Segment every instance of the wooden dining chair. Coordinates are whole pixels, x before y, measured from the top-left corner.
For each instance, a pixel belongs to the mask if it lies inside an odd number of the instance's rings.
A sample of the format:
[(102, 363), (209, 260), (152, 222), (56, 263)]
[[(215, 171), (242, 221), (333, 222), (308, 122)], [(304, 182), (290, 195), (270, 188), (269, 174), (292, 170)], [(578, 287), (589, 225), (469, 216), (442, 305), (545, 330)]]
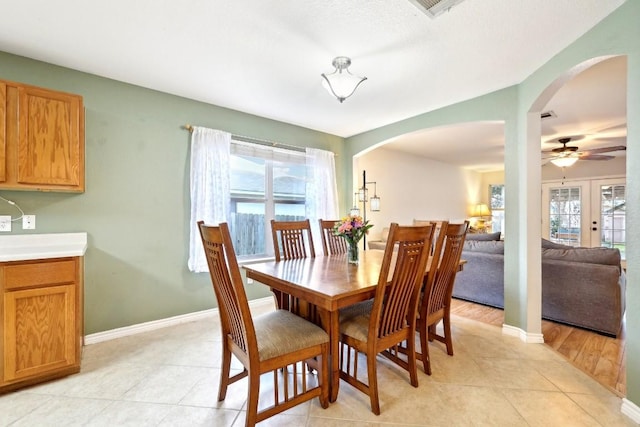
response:
[(271, 227), (275, 258), (276, 261), (301, 258), (315, 257), (315, 252), (311, 230), (310, 221), (306, 219), (299, 221), (281, 221), (271, 220)]
[[(437, 240), (430, 270), (425, 281), (418, 313), (417, 328), (420, 338), (420, 352), (416, 353), (417, 360), (422, 360), (425, 373), (431, 376), (431, 369), (428, 342), (435, 340), (442, 342), (446, 345), (448, 355), (453, 356), (453, 347), (451, 331), (450, 314), (452, 293), (456, 275), (458, 270), (465, 237), (469, 226), (469, 220), (459, 224), (448, 223), (441, 231), (441, 236)], [(437, 335), (436, 326), (441, 320), (443, 324), (443, 335)]]
[[(248, 376), (248, 390), (245, 426), (253, 426), (257, 423), (299, 404), (317, 397), (322, 407), (327, 409), (329, 400), (329, 376), (328, 372), (329, 348), (329, 336), (323, 329), (286, 310), (277, 310), (252, 318), (227, 223), (214, 227), (205, 225), (201, 220), (198, 224), (218, 305), (222, 332), (222, 365), (218, 396), (219, 402), (225, 399), (228, 386)], [(270, 372), (273, 376), (273, 394), (263, 394), (262, 398), (270, 396), (272, 400), (259, 408), (261, 376)], [(232, 354), (245, 366), (242, 372), (232, 375), (230, 369)], [(319, 372), (317, 376), (310, 373), (309, 365)]]
[[(308, 219), (298, 221), (281, 221), (271, 220), (272, 237), (274, 248), (275, 262), (283, 260), (298, 259), (310, 257), (315, 258), (315, 252), (310, 223)], [(285, 309), (313, 321), (317, 320), (318, 314), (316, 308), (305, 301), (300, 300), (291, 296), (277, 291), (273, 291), (276, 305), (280, 309)]]
[(334, 225), (340, 220), (327, 220), (319, 219), (319, 226), (321, 234), (322, 245), (324, 254), (326, 256), (333, 254), (342, 254), (348, 251), (346, 240), (340, 236), (334, 235)]
[[(401, 226), (392, 222), (390, 229), (374, 299), (343, 308), (339, 315), (340, 345), (340, 378), (369, 396), (372, 413), (380, 415), (377, 375), (377, 353), (382, 354), (409, 372), (411, 386), (418, 387), (418, 382), (415, 349), (415, 327), (418, 298), (429, 256), (433, 229), (431, 225), (417, 227), (409, 226)], [(362, 381), (358, 374), (358, 361), (360, 353), (366, 354), (367, 376), (368, 384)], [(408, 360), (404, 360), (387, 350), (404, 342), (408, 347)]]

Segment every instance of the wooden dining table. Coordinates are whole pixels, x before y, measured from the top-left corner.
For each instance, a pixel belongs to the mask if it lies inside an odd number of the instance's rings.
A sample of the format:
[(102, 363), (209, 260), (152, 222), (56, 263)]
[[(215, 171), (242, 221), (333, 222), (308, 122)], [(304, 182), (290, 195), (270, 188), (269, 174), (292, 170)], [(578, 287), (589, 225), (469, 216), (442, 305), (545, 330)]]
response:
[[(270, 287), (277, 299), (287, 295), (306, 302), (318, 308), (323, 328), (328, 332), (330, 339), (330, 401), (335, 403), (339, 389), (339, 310), (350, 305), (373, 298), (379, 278), (384, 252), (380, 250), (360, 251), (359, 265), (347, 263), (346, 254), (340, 254), (288, 260), (263, 262), (243, 265), (247, 277)], [(391, 268), (389, 279), (394, 272)]]

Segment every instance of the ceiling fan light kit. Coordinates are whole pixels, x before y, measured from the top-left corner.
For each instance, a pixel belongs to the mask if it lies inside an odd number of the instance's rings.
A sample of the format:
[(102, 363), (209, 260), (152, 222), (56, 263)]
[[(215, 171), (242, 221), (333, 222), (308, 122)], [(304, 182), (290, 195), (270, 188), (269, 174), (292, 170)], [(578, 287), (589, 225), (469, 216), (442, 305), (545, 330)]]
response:
[(329, 93), (336, 97), (340, 103), (352, 95), (360, 84), (368, 78), (366, 77), (361, 77), (351, 74), (348, 68), (351, 64), (351, 59), (344, 56), (340, 56), (335, 58), (334, 57), (332, 64), (335, 69), (333, 73), (326, 74), (322, 72), (323, 85)]
[(571, 156), (566, 156), (564, 157), (559, 157), (551, 159), (551, 164), (552, 162), (555, 166), (562, 167), (567, 167), (571, 166), (577, 162), (578, 158), (579, 157)]

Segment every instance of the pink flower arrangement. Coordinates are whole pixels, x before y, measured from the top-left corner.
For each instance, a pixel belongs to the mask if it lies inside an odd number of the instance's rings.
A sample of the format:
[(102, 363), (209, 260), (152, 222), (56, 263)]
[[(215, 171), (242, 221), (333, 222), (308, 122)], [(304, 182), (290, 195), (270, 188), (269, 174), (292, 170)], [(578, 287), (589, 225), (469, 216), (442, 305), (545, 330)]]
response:
[(350, 215), (343, 217), (338, 223), (337, 221), (334, 227), (334, 234), (345, 238), (349, 243), (353, 244), (358, 243), (373, 225), (368, 223), (370, 221), (364, 221), (362, 217), (358, 215)]

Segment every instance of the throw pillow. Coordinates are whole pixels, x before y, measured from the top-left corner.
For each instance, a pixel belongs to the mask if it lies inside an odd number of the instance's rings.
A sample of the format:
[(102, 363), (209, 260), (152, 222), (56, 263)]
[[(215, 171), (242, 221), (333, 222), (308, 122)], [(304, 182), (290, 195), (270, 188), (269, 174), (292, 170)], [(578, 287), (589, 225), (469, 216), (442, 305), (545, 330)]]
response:
[(500, 241), (475, 241), (473, 240), (469, 241), (465, 240), (463, 248), (463, 251), (476, 252), (481, 252), (491, 254), (504, 254), (504, 242)]
[(548, 240), (543, 238), (542, 239), (542, 244), (541, 246), (544, 250), (544, 248), (553, 249), (571, 249), (574, 247), (567, 245), (559, 244)]
[(390, 232), (389, 227), (385, 227), (382, 229), (381, 236), (381, 240), (382, 242), (386, 242), (388, 238), (389, 230)]
[(470, 241), (468, 240), (477, 241), (499, 241), (500, 239), (501, 232), (496, 232), (494, 233), (467, 233), (465, 240)]

